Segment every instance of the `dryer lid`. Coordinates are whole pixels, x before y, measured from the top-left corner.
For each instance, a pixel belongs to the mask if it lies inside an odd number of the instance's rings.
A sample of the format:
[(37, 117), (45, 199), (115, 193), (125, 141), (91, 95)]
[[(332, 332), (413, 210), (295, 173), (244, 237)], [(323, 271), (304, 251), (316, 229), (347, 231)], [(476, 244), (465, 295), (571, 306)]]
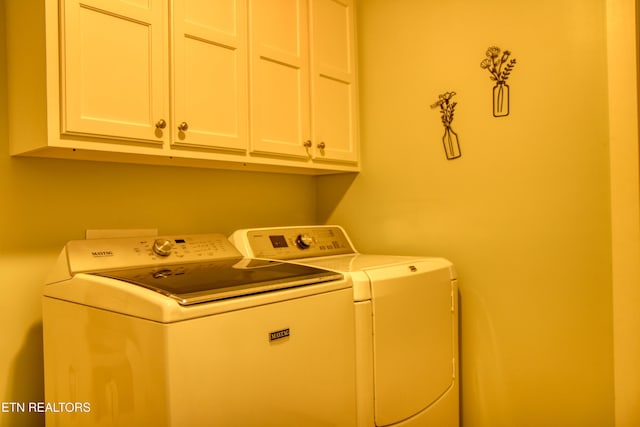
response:
[(187, 305), (301, 286), (343, 279), (342, 274), (309, 266), (276, 261), (245, 258), (230, 258), (226, 259), (194, 263), (170, 264), (152, 267), (134, 268), (97, 272), (89, 274), (115, 279), (153, 290), (174, 299), (181, 305)]

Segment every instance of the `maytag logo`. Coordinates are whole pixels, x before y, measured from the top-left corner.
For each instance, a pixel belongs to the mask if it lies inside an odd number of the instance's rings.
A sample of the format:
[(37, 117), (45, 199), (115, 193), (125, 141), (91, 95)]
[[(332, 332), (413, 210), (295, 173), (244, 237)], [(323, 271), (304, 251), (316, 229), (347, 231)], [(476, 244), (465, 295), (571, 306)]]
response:
[(287, 328), (286, 329), (278, 330), (279, 331), (270, 332), (269, 337), (269, 341), (271, 342), (284, 339), (289, 337), (290, 335), (290, 330), (291, 329)]
[(112, 250), (105, 250), (103, 251), (92, 251), (91, 253), (93, 257), (109, 257), (114, 255)]

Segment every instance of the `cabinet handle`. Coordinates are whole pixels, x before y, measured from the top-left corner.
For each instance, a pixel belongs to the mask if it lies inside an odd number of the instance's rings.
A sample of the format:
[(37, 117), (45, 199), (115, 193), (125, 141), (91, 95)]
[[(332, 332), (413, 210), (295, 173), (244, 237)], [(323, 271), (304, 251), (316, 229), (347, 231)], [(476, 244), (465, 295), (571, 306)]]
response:
[(310, 140), (308, 140), (303, 143), (304, 148), (305, 147), (308, 148), (312, 147), (312, 141)]
[(187, 123), (185, 122), (183, 122), (178, 125), (178, 130), (183, 132), (187, 131), (189, 127)]
[(326, 145), (324, 142), (320, 142), (317, 146), (318, 149), (323, 150), (325, 149)]
[(156, 128), (159, 129), (165, 129), (167, 124), (165, 120), (164, 119), (160, 119), (155, 125)]

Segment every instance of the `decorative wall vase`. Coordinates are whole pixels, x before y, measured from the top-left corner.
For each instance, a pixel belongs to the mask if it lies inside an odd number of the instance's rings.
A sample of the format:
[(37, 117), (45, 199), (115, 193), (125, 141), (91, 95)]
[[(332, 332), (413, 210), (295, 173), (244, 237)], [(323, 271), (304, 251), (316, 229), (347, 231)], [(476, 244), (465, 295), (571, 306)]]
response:
[(497, 82), (493, 89), (493, 116), (498, 117), (505, 116), (509, 114), (509, 86), (503, 81), (501, 82)]
[(490, 73), (490, 79), (496, 83), (493, 89), (493, 117), (501, 117), (509, 115), (510, 109), (510, 89), (506, 82), (511, 72), (515, 66), (516, 62), (515, 58), (509, 59), (511, 52), (506, 49), (503, 53), (499, 47), (492, 46), (488, 48), (486, 54), (487, 58), (483, 59), (480, 65), (482, 69), (487, 69)]
[(440, 95), (438, 101), (431, 105), (431, 108), (440, 107), (441, 119), (444, 126), (444, 133), (442, 140), (447, 160), (452, 160), (461, 157), (461, 150), (457, 133), (452, 130), (451, 125), (453, 120), (454, 112), (457, 102), (452, 102), (451, 99), (455, 94), (455, 92), (447, 92)]
[(457, 133), (449, 126), (445, 126), (445, 131), (442, 139), (446, 156), (448, 160), (452, 160), (461, 156), (461, 152)]

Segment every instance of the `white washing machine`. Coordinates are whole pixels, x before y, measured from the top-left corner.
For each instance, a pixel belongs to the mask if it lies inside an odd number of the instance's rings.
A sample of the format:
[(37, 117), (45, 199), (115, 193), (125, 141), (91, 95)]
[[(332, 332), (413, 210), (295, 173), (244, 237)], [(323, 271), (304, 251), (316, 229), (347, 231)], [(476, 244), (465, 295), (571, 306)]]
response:
[(354, 318), (351, 283), (337, 272), (283, 262), (263, 261), (244, 258), (222, 234), (157, 237), (141, 237), (71, 241), (66, 245), (44, 290), (43, 313), (45, 377), (45, 401), (54, 405), (46, 413), (47, 426), (146, 426), (163, 427), (232, 426), (245, 427), (354, 426), (356, 422)]
[(451, 262), (443, 258), (409, 257), (361, 254), (356, 251), (345, 231), (340, 226), (308, 226), (238, 230), (229, 238), (245, 256), (268, 259), (286, 260), (343, 273), (352, 280), (356, 323), (357, 391), (358, 412), (357, 427), (385, 426), (410, 427), (459, 427), (458, 336), (457, 304), (458, 296), (455, 270)]

